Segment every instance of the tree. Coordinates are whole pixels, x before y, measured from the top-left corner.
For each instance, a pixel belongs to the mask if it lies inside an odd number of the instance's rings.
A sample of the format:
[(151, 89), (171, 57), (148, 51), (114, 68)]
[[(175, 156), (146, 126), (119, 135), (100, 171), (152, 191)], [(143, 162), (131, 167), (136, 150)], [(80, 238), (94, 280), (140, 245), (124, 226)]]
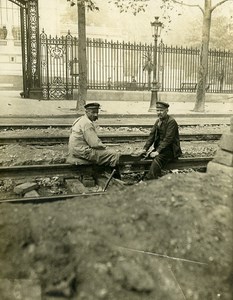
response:
[[(99, 10), (94, 1), (90, 0), (67, 0), (67, 2), (70, 2), (70, 6), (72, 7), (76, 5), (77, 5), (78, 13), (78, 60), (79, 72), (79, 76), (78, 85), (79, 83), (78, 92), (78, 97), (76, 106), (76, 110), (81, 111), (83, 110), (85, 103), (86, 105), (87, 95), (87, 70), (86, 47), (86, 7), (90, 10)], [(138, 12), (145, 9), (144, 8), (142, 4), (141, 7), (137, 12)], [(133, 9), (134, 5), (132, 5)], [(74, 17), (74, 13), (72, 16)]]
[[(232, 51), (233, 49), (232, 41), (233, 39), (233, 31), (230, 30), (230, 25), (228, 19), (227, 20), (225, 16), (216, 16), (212, 21), (210, 34), (211, 34), (210, 44), (209, 44), (211, 49), (225, 50), (229, 50)], [(189, 23), (190, 28), (191, 29), (187, 31), (186, 38), (186, 42), (188, 46), (193, 47), (200, 47), (201, 41), (200, 33), (201, 31), (201, 22), (197, 21)]]
[[(205, 95), (207, 82), (208, 64), (208, 53), (209, 49), (210, 37), (211, 19), (213, 11), (218, 7), (227, 2), (233, 1), (233, 0), (223, 0), (215, 1), (215, 5), (212, 5), (212, 0), (203, 0), (203, 7), (198, 4), (190, 4), (190, 0), (161, 0), (163, 4), (159, 7), (167, 12), (171, 11), (174, 7), (176, 5), (186, 6), (192, 8), (197, 8), (201, 10), (203, 16), (202, 23), (202, 30), (200, 52), (200, 64), (198, 72), (198, 80), (197, 85), (196, 100), (194, 108), (194, 111), (201, 112), (205, 110)], [(131, 0), (127, 1), (121, 0), (114, 1), (122, 12), (129, 10), (129, 3), (135, 14), (136, 13), (144, 10), (142, 7), (144, 3), (145, 6), (148, 0)], [(137, 4), (140, 2), (143, 4), (141, 5)], [(198, 2), (193, 0), (192, 2)], [(169, 19), (169, 14), (167, 16)]]
[[(231, 2), (232, 0), (216, 0), (214, 5), (212, 5), (212, 0), (203, 0), (203, 7), (198, 4), (190, 4), (190, 1), (186, 0), (161, 0), (163, 4), (161, 5), (161, 9), (168, 11), (173, 9), (174, 5), (186, 6), (192, 8), (197, 8), (201, 11), (203, 16), (202, 23), (202, 30), (200, 52), (200, 64), (198, 72), (198, 80), (197, 85), (196, 100), (194, 108), (194, 111), (201, 112), (205, 110), (205, 95), (207, 82), (208, 66), (208, 53), (209, 49), (210, 37), (211, 19), (213, 11), (218, 7), (227, 2)], [(109, 2), (113, 2), (119, 7), (121, 12), (126, 12), (130, 10), (135, 14), (145, 10), (148, 2), (154, 0), (109, 0)], [(92, 10), (98, 9), (95, 4), (92, 0), (68, 0), (66, 1), (70, 1), (71, 5), (75, 5), (75, 1), (77, 2), (78, 8), (82, 8), (86, 6)], [(83, 82), (79, 76), (79, 82), (84, 84), (79, 87), (80, 91), (80, 97), (82, 97), (81, 101), (84, 103), (86, 102), (84, 89), (86, 89), (83, 79)], [(80, 31), (85, 30), (85, 9), (82, 9), (82, 13), (80, 9), (80, 14), (77, 22), (81, 22), (79, 19), (82, 18), (82, 26), (80, 27)], [(85, 68), (80, 65), (86, 63), (86, 59), (83, 61), (79, 59), (79, 64), (80, 70), (83, 70), (82, 76), (87, 78), (87, 74), (84, 74)], [(79, 47), (83, 49), (86, 47), (86, 43), (80, 41)], [(192, 2), (196, 2), (195, 0)]]
[(183, 5), (191, 7), (195, 7), (200, 9), (203, 15), (202, 24), (201, 46), (200, 47), (200, 64), (198, 72), (198, 79), (197, 86), (196, 99), (194, 109), (194, 111), (199, 112), (203, 112), (205, 109), (205, 95), (207, 83), (208, 65), (208, 57), (210, 38), (210, 34), (211, 22), (212, 14), (215, 9), (223, 4), (223, 3), (233, 1), (231, 0), (224, 0), (218, 1), (212, 6), (212, 0), (203, 0), (203, 7), (193, 4), (188, 4), (181, 1), (171, 0), (162, 0), (165, 2), (171, 1), (175, 4)]
[(81, 111), (83, 110), (85, 103), (86, 105), (87, 95), (87, 70), (86, 47), (86, 7), (91, 10), (98, 10), (98, 9), (92, 0), (76, 0), (76, 2), (68, 0), (66, 1), (70, 2), (70, 6), (75, 6), (76, 3), (78, 11), (78, 60), (79, 72), (79, 76), (78, 85), (79, 83), (78, 92), (78, 97), (76, 105), (76, 110)]
[(77, 4), (78, 10), (78, 51), (79, 73), (79, 78), (78, 97), (76, 107), (77, 110), (82, 110), (86, 102), (87, 96), (87, 71), (86, 50), (86, 33), (85, 4), (83, 3), (79, 3)]
[(197, 85), (196, 100), (194, 108), (194, 111), (201, 112), (205, 110), (205, 93), (207, 84), (208, 64), (208, 56), (210, 37), (211, 19), (213, 11), (219, 6), (226, 2), (233, 1), (231, 0), (223, 0), (218, 2), (214, 5), (212, 5), (212, 0), (204, 0), (204, 7), (197, 5), (185, 4), (176, 0), (172, 0), (172, 2), (192, 7), (198, 7), (201, 11), (203, 15), (202, 28), (202, 34), (200, 52), (200, 64), (198, 72), (198, 80)]

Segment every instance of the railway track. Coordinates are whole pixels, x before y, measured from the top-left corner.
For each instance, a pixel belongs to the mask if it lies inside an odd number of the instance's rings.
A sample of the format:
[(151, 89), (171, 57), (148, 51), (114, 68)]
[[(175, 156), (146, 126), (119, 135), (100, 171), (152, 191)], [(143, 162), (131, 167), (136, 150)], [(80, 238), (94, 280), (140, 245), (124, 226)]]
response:
[[(71, 128), (72, 124), (29, 124), (25, 123), (23, 124), (0, 124), (0, 130), (7, 130), (26, 129), (30, 128), (33, 129), (45, 129), (52, 128), (67, 129)], [(104, 128), (122, 128), (126, 127), (130, 128), (134, 128), (151, 129), (154, 123), (154, 120), (147, 124), (143, 123), (113, 123), (111, 123), (103, 124), (99, 123), (100, 126)], [(179, 123), (180, 128), (197, 126), (201, 125), (206, 126), (212, 126), (229, 125), (231, 121), (221, 122), (216, 121), (210, 124), (208, 122), (207, 124), (200, 122), (194, 121), (196, 122), (184, 123), (185, 124)]]
[[(0, 134), (0, 145), (3, 145), (19, 143), (30, 144), (51, 145), (64, 143), (68, 143), (69, 135), (60, 135), (56, 136), (52, 135), (29, 135), (21, 134), (8, 136)], [(145, 141), (148, 137), (148, 133), (100, 133), (99, 136), (104, 143), (117, 143), (138, 142)], [(196, 133), (194, 134), (180, 134), (180, 141), (215, 141), (220, 139), (221, 134), (217, 133), (207, 134)]]
[[(1, 180), (10, 179), (16, 180), (21, 178), (25, 179), (29, 177), (29, 181), (32, 181), (36, 178), (46, 178), (49, 176), (62, 178), (63, 181), (76, 178), (75, 182), (80, 178), (80, 174), (86, 174), (90, 175), (99, 170), (105, 171), (105, 168), (99, 166), (97, 170), (95, 165), (95, 171), (94, 170), (92, 165), (82, 165), (78, 166), (66, 164), (56, 164), (52, 165), (30, 165), (20, 166), (0, 167), (0, 176)], [(61, 201), (77, 197), (101, 196), (106, 192), (105, 188), (101, 191), (89, 192), (66, 194), (68, 193), (44, 196), (20, 197), (19, 196), (15, 198), (12, 197), (4, 199), (0, 199), (0, 203), (42, 203), (56, 201)], [(124, 155), (119, 164), (121, 175), (130, 175), (133, 173), (141, 173), (149, 169), (152, 160), (145, 160), (133, 157), (129, 155)], [(212, 157), (197, 157), (195, 158), (181, 158), (176, 161), (174, 161), (167, 165), (167, 169), (171, 170), (178, 169), (192, 169), (205, 172), (208, 162), (212, 160)], [(125, 182), (114, 180), (114, 184), (122, 186)], [(105, 187), (107, 187), (111, 179), (110, 179), (113, 172), (105, 183)]]
[[(80, 174), (90, 174), (92, 166), (88, 165), (84, 166), (76, 166), (62, 163), (60, 164), (34, 165), (13, 166), (7, 167), (0, 167), (0, 176), (1, 180), (6, 179), (6, 183), (9, 179), (15, 182), (37, 179), (42, 181), (48, 177), (59, 177), (60, 182), (64, 182), (68, 179), (80, 178)], [(27, 124), (26, 122), (22, 124), (0, 124), (0, 130), (5, 131), (0, 134), (0, 145), (17, 144), (45, 145), (68, 144), (69, 130), (59, 133), (54, 131), (50, 133), (30, 132), (13, 132), (17, 129), (38, 129), (49, 128), (68, 129), (72, 125), (67, 123), (59, 124)], [(106, 143), (118, 145), (121, 143), (133, 143), (145, 141), (148, 136), (146, 132), (106, 132), (99, 132), (100, 138)], [(26, 198), (16, 198), (0, 199), (0, 203), (5, 202), (16, 203), (14, 202), (25, 203), (23, 202), (41, 203), (55, 201), (60, 201), (77, 197), (87, 197), (93, 195), (97, 196), (102, 194), (101, 192), (87, 193), (83, 195), (77, 194), (70, 194), (63, 190), (61, 194), (44, 196), (46, 193), (39, 193), (43, 196)], [(141, 160), (135, 159), (130, 156), (120, 161), (120, 169), (121, 173), (124, 178), (134, 178), (134, 176), (148, 170), (152, 160)], [(182, 158), (168, 165), (167, 169), (171, 170), (194, 169), (200, 171), (205, 171), (207, 164), (213, 157), (193, 157), (191, 158)], [(126, 123), (112, 122), (110, 125), (108, 120), (104, 123), (99, 125), (103, 127), (113, 128), (126, 127), (146, 129), (150, 129), (154, 121), (152, 119), (140, 124), (144, 120), (139, 118), (139, 122), (132, 121)], [(220, 139), (221, 134), (217, 133), (206, 134), (202, 133), (185, 134), (181, 132), (180, 137), (180, 141), (216, 141)], [(198, 126), (199, 122), (196, 119), (194, 122), (184, 123), (180, 126)], [(223, 122), (214, 122), (214, 125), (219, 125)], [(12, 191), (11, 196), (15, 197)]]
[[(9, 177), (40, 176), (56, 176), (61, 175), (71, 177), (75, 176), (79, 172), (88, 172), (88, 168), (92, 168), (92, 165), (79, 165), (79, 166), (67, 164), (51, 164), (47, 165), (28, 165), (18, 166), (0, 167), (0, 175), (1, 179)], [(212, 160), (212, 157), (197, 157), (193, 158), (181, 158), (176, 161), (172, 162), (168, 164), (167, 169), (173, 169), (202, 168), (206, 168), (208, 162)], [(124, 171), (127, 170), (127, 174), (130, 171), (135, 172), (140, 171), (149, 167), (151, 163), (151, 159), (145, 160), (140, 160), (136, 158), (134, 159), (130, 156), (126, 155), (124, 159), (120, 161), (120, 169)]]
[[(67, 129), (71, 127), (72, 122), (75, 118), (60, 122), (61, 121), (57, 118), (53, 120), (47, 120), (41, 124), (41, 118), (36, 121), (33, 119), (21, 120), (14, 124), (4, 123), (0, 124), (0, 130), (5, 131), (0, 136), (0, 145), (6, 145), (16, 143), (23, 144), (46, 145), (61, 144), (68, 143), (69, 132), (63, 134), (43, 135), (31, 135), (34, 133), (13, 132), (17, 129), (41, 129), (50, 128)], [(8, 179), (13, 179), (26, 178), (45, 178), (48, 176), (68, 179), (77, 178), (78, 174), (87, 172), (92, 166), (77, 166), (66, 164), (51, 164), (47, 165), (29, 165), (5, 167), (0, 167), (0, 176), (1, 180)], [(117, 128), (124, 127), (133, 128), (150, 129), (154, 122), (154, 118), (149, 118), (145, 119), (140, 117), (136, 119), (110, 119), (99, 120), (99, 125), (104, 128)], [(114, 133), (105, 132), (98, 134), (104, 143), (108, 143), (112, 145), (123, 143), (131, 143), (144, 141), (148, 137), (148, 133), (142, 132), (130, 132)], [(91, 192), (83, 194), (67, 194), (52, 195), (33, 198), (0, 199), (0, 203), (7, 202), (12, 203), (23, 202), (41, 203), (55, 201), (60, 201), (77, 197), (101, 196), (104, 192)], [(193, 157), (191, 158), (182, 158), (169, 164), (166, 168), (171, 170), (194, 169), (205, 172), (207, 164), (213, 157)], [(131, 173), (141, 173), (148, 169), (152, 160), (140, 160), (129, 157), (120, 162), (120, 169), (122, 174), (131, 177)], [(194, 119), (186, 121), (179, 121), (179, 126), (182, 127), (203, 125), (208, 126), (228, 125), (229, 121), (227, 118), (207, 120), (203, 119)], [(222, 135), (218, 133), (205, 134), (201, 133), (189, 134), (182, 134), (180, 136), (180, 141), (218, 141)], [(13, 121), (9, 119), (9, 122)]]
[[(0, 130), (20, 129), (31, 128), (37, 129), (54, 128), (58, 128), (63, 129), (71, 127), (73, 122), (77, 117), (73, 116), (72, 117), (60, 118), (35, 118), (37, 117), (29, 118), (1, 118), (0, 123)], [(156, 117), (152, 116), (148, 117), (138, 115), (136, 116), (130, 115), (126, 117), (122, 116), (118, 116), (105, 118), (99, 117), (98, 124), (102, 127), (109, 127), (113, 128), (126, 127), (132, 128), (133, 127), (150, 128), (154, 123)], [(203, 125), (203, 126), (210, 125), (208, 126), (230, 125), (230, 116), (220, 117), (209, 117), (205, 116), (199, 117), (189, 117), (188, 115), (184, 117), (175, 117), (180, 127), (185, 127)]]

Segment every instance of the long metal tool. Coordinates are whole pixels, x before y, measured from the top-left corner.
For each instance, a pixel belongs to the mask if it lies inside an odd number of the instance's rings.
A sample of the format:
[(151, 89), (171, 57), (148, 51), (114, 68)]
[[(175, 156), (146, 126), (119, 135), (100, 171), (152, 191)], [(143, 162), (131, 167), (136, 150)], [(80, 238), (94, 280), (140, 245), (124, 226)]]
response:
[(116, 169), (114, 169), (110, 175), (106, 183), (105, 184), (105, 185), (103, 189), (104, 193), (106, 191), (107, 187), (108, 187), (111, 180), (116, 171)]

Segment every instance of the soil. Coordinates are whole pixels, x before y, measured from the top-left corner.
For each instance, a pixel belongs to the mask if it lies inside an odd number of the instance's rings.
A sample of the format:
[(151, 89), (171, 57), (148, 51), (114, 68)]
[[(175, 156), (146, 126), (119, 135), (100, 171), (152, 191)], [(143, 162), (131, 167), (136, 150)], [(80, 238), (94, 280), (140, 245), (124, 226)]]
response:
[[(168, 174), (157, 180), (117, 188), (112, 185), (105, 194), (88, 197), (84, 196), (64, 201), (39, 204), (1, 204), (0, 217), (0, 291), (1, 300), (95, 300), (99, 299), (110, 300), (218, 300), (232, 300), (233, 260), (233, 236), (232, 183), (231, 179), (204, 173), (193, 172), (186, 174)], [(1, 165), (12, 165), (42, 163), (55, 163), (64, 162), (67, 146), (59, 145), (49, 147), (20, 145), (1, 146)], [(209, 148), (204, 145), (187, 144), (183, 146), (183, 152), (189, 155), (198, 151), (207, 155), (216, 150), (217, 144)], [(45, 179), (43, 184), (59, 189), (59, 178)], [(136, 147), (133, 145), (126, 147), (125, 151), (130, 151)], [(4, 181), (2, 187), (6, 188), (7, 182)]]
[(78, 198), (61, 202), (38, 204), (1, 204), (0, 217), (0, 268), (1, 272), (0, 289), (1, 300), (11, 299), (50, 300), (67, 299), (94, 300), (98, 299), (117, 300), (132, 300), (191, 299), (197, 300), (232, 299), (232, 241), (232, 192), (230, 179), (201, 173), (191, 173), (189, 174), (169, 174), (157, 180), (110, 191), (104, 195)]

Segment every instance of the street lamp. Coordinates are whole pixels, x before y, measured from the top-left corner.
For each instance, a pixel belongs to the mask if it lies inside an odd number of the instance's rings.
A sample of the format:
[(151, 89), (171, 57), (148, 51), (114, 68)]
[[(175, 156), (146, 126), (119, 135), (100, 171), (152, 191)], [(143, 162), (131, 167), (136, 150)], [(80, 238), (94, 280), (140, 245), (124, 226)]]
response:
[(159, 84), (157, 80), (157, 45), (158, 37), (160, 36), (162, 27), (162, 22), (159, 22), (159, 17), (155, 17), (155, 21), (150, 23), (152, 24), (151, 25), (153, 30), (154, 44), (153, 63), (153, 79), (151, 93), (151, 99), (149, 111), (154, 111), (156, 108), (156, 103), (158, 99), (158, 96)]

